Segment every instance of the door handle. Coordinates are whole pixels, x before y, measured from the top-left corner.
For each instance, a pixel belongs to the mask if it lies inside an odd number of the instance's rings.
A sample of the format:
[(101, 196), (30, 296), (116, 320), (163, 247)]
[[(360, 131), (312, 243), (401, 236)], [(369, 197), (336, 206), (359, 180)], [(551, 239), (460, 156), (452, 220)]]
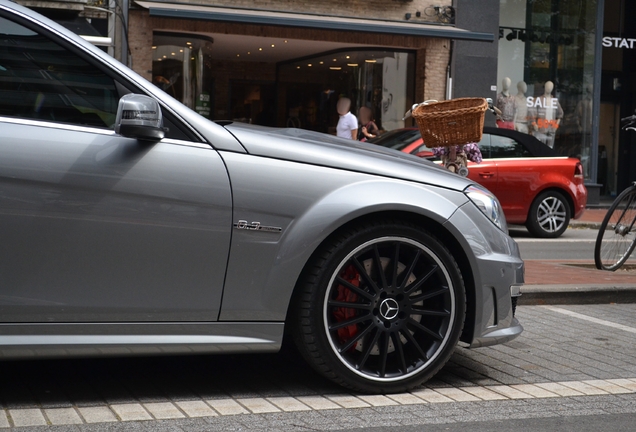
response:
[(490, 178), (490, 177), (494, 176), (495, 173), (493, 172), (481, 172), (479, 173), (478, 173), (480, 177), (486, 178)]

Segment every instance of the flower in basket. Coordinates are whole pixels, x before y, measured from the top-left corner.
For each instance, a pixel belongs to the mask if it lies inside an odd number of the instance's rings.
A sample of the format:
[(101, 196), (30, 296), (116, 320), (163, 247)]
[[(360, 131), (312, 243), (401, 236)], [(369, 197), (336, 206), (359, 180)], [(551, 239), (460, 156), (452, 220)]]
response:
[[(470, 143), (462, 146), (460, 145), (456, 146), (456, 154), (465, 153), (468, 160), (478, 164), (482, 162), (482, 154), (479, 147), (476, 143)], [(435, 147), (431, 149), (434, 155), (440, 159), (444, 159), (444, 156), (450, 151), (450, 147)]]

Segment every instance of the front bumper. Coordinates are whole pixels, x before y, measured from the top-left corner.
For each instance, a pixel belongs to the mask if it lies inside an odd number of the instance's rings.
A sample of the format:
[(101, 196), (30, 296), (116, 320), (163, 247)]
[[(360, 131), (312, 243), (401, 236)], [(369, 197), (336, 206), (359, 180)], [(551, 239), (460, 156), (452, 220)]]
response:
[(504, 343), (512, 340), (521, 334), (523, 327), (514, 316), (515, 310), (512, 298), (521, 294), (521, 287), (524, 281), (524, 264), (520, 256), (518, 247), (515, 241), (496, 227), (471, 203), (467, 203), (454, 213), (447, 223), (448, 228), (459, 232), (472, 252), (469, 257), (472, 272), (473, 286), (466, 286), (467, 294), (469, 300), (467, 317), (471, 318), (465, 324), (465, 333), (462, 337), (462, 341), (467, 342), (471, 347), (480, 347)]

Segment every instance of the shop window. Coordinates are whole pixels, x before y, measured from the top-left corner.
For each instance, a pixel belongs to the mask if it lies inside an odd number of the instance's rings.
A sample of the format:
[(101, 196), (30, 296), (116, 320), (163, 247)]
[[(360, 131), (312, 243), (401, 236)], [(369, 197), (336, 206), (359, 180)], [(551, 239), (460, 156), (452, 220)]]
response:
[(211, 68), (210, 51), (214, 40), (200, 35), (164, 32), (154, 32), (152, 51), (153, 59), (152, 82), (167, 93), (204, 117), (210, 118), (213, 107), (213, 80), (211, 76)]
[(576, 155), (582, 159), (586, 178), (590, 179), (590, 171), (592, 135), (592, 102), (597, 24), (596, 15), (597, 1), (572, 2), (563, 0), (528, 0), (502, 3), (500, 11), (500, 34), (499, 47), (497, 105), (504, 112), (497, 123), (499, 127), (509, 128), (532, 135), (547, 146), (555, 149), (557, 153), (566, 156)]
[(315, 57), (280, 64), (278, 73), (279, 93), (279, 125), (295, 127), (334, 134), (338, 119), (336, 105), (339, 98), (346, 97), (351, 100), (351, 112), (357, 116), (360, 107), (366, 107), (371, 109), (373, 120), (381, 130), (386, 131), (402, 128), (406, 125), (402, 118), (413, 103), (414, 85), (414, 55), (408, 52), (376, 50), (350, 50), (322, 54)]

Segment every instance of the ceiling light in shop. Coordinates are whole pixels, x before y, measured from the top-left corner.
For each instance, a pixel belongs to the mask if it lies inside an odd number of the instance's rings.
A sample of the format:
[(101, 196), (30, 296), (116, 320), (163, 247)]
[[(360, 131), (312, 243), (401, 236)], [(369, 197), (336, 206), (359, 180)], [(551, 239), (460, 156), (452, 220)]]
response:
[(187, 45), (192, 45), (192, 43), (190, 42), (186, 42)]
[(260, 51), (264, 50), (263, 49), (259, 47), (258, 50)]
[(175, 54), (175, 52), (172, 52), (171, 55), (174, 56)]
[(311, 67), (312, 67), (312, 64), (310, 63), (306, 66)]
[(302, 67), (298, 66), (295, 68), (299, 69)]
[(322, 61), (320, 61), (319, 64), (321, 64), (321, 65), (325, 63)]
[(350, 56), (348, 55), (347, 54), (346, 59), (350, 59)]
[(378, 61), (374, 59), (366, 59), (365, 62), (368, 63), (375, 63)]
[(350, 63), (348, 64), (347, 65), (347, 66), (352, 67), (356, 67), (359, 65), (356, 63)]
[(247, 52), (248, 55), (252, 54), (250, 53), (252, 52)]
[(153, 50), (157, 48), (156, 46), (152, 46), (152, 48)]
[(288, 43), (288, 41), (286, 40), (284, 40), (284, 43)]
[(235, 55), (238, 57), (240, 57), (240, 54)]
[(179, 52), (182, 53), (183, 53), (183, 49), (180, 49)]
[(274, 48), (275, 46), (275, 44), (271, 44), (271, 47)]
[(340, 70), (343, 68), (339, 67), (331, 67), (328, 69), (333, 70)]
[(167, 58), (167, 56), (165, 55), (163, 55), (163, 58)]
[(335, 62), (338, 60), (335, 58), (332, 60)]

